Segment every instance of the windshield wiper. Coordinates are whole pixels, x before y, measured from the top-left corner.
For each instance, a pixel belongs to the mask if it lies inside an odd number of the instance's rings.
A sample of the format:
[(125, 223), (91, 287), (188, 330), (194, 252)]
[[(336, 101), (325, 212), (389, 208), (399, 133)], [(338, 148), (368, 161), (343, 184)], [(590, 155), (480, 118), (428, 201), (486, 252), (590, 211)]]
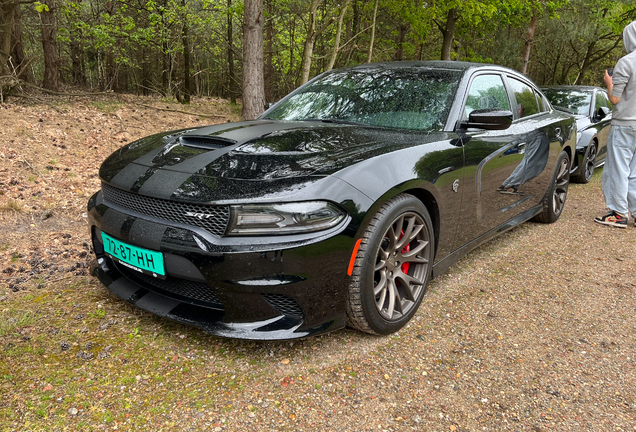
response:
[(346, 120), (334, 119), (321, 119), (321, 121), (325, 123), (346, 124), (355, 125), (370, 126), (372, 126), (366, 123), (350, 121)]

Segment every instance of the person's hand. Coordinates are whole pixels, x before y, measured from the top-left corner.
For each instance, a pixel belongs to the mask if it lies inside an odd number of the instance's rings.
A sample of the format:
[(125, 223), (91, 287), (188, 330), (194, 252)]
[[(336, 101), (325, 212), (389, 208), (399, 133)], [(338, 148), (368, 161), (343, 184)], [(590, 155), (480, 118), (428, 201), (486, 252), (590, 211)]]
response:
[(610, 88), (613, 84), (612, 76), (609, 75), (607, 70), (605, 70), (604, 81), (607, 87)]

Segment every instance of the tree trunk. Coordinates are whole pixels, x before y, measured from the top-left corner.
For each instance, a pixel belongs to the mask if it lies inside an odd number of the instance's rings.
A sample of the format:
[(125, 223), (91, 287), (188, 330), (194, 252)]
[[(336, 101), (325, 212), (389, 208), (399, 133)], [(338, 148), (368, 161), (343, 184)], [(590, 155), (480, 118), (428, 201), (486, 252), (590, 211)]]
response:
[(522, 68), (520, 72), (525, 75), (527, 71), (530, 55), (531, 48), (534, 36), (538, 21), (537, 13), (535, 12), (532, 17), (530, 24), (527, 31), (527, 36), (526, 40), (524, 44), (523, 57), (523, 63)]
[(228, 95), (231, 103), (236, 104), (235, 81), (234, 63), (233, 50), (233, 13), (231, 10), (232, 4), (232, 0), (227, 0), (228, 13), (227, 14), (227, 36), (228, 42), (227, 51), (228, 73), (228, 81), (227, 85), (228, 91)]
[(242, 116), (244, 120), (254, 119), (263, 112), (265, 105), (263, 68), (264, 59), (263, 50), (263, 0), (244, 0), (244, 17), (243, 32), (244, 36), (243, 45), (243, 103)]
[(293, 15), (291, 18), (289, 45), (289, 69), (287, 74), (289, 78), (290, 77), (294, 76), (294, 65), (295, 67), (294, 58), (294, 43), (296, 34), (295, 31), (296, 28), (295, 23), (295, 18)]
[(22, 24), (21, 19), (22, 15), (20, 5), (14, 9), (14, 15), (13, 30), (11, 46), (11, 55), (13, 63), (17, 73), (23, 72), (19, 78), (27, 82), (33, 82), (32, 74), (27, 71), (23, 71), (23, 68), (27, 67), (27, 61), (22, 40)]
[(0, 1), (0, 76), (7, 76), (12, 72), (12, 68), (9, 67), (9, 60), (11, 51), (12, 33), (14, 22), (15, 10), (18, 4), (12, 1)]
[(585, 57), (582, 65), (579, 70), (579, 72), (575, 81), (574, 85), (580, 85), (585, 75), (591, 64), (591, 60), (593, 51), (595, 47), (597, 41), (593, 41), (588, 44)]
[(56, 38), (55, 7), (55, 0), (43, 0), (42, 3), (47, 6), (48, 10), (43, 10), (40, 14), (42, 25), (41, 30), (45, 69), (44, 72), (43, 87), (50, 90), (57, 91), (59, 86), (58, 83), (58, 66), (59, 62)]
[(71, 52), (72, 70), (72, 80), (75, 85), (86, 85), (86, 79), (84, 69), (83, 54), (83, 50), (81, 44), (81, 38), (77, 32), (75, 32), (76, 37), (72, 37), (70, 45)]
[(273, 76), (274, 74), (272, 58), (273, 54), (273, 44), (274, 30), (272, 17), (274, 13), (271, 0), (267, 0), (266, 5), (269, 17), (271, 18), (266, 21), (266, 39), (264, 80), (266, 101), (272, 101), (274, 97), (274, 93), (272, 88), (273, 82)]
[[(183, 53), (184, 63), (184, 94), (182, 103), (186, 104), (190, 104), (191, 81), (190, 76), (190, 51), (188, 35), (188, 27), (187, 18), (185, 18), (183, 23), (182, 34)], [(186, 1), (182, 0), (182, 6), (185, 12), (186, 8)]]
[(161, 67), (162, 87), (162, 91), (165, 91), (165, 95), (170, 95), (170, 62), (168, 42), (165, 30), (167, 27), (166, 18), (164, 14), (163, 8), (160, 8), (159, 12), (161, 16), (161, 24), (160, 28), (161, 32)]
[(343, 21), (350, 2), (352, 0), (345, 0), (343, 4), (338, 18), (337, 29), (332, 54), (328, 65), (326, 68), (327, 71), (333, 69), (339, 50), (339, 46), (341, 37)]
[(350, 41), (350, 46), (347, 51), (347, 55), (343, 66), (348, 66), (355, 51), (357, 47), (356, 41), (351, 39), (358, 38), (354, 35), (357, 35), (359, 31), (360, 25), (361, 15), (358, 0), (354, 0), (352, 9), (353, 17), (351, 23), (347, 23), (348, 29), (347, 40)]
[(372, 59), (373, 48), (375, 36), (376, 24), (377, 13), (378, 5), (378, 0), (376, 0), (375, 3), (373, 16), (371, 30), (371, 35), (368, 54), (367, 63), (370, 63)]
[[(72, 80), (74, 85), (86, 85), (85, 65), (84, 60), (83, 39), (83, 35), (81, 30), (77, 28), (71, 28), (70, 46), (70, 50), (72, 65)], [(79, 19), (79, 17), (75, 15), (74, 19)], [(81, 4), (81, 1), (77, 2)]]
[(402, 61), (404, 54), (404, 46), (409, 26), (405, 24), (400, 24), (398, 28), (398, 48), (395, 55), (395, 61)]
[[(111, 90), (116, 91), (118, 90), (117, 81), (117, 68), (115, 60), (114, 52), (112, 47), (107, 48), (106, 55), (105, 78), (104, 80), (105, 90)], [(106, 2), (106, 11), (112, 18), (114, 7), (114, 3), (110, 0)]]
[(309, 13), (309, 20), (302, 65), (301, 85), (307, 82), (309, 78), (312, 60), (313, 50), (316, 38), (317, 38), (316, 21), (316, 12), (321, 0), (312, 0)]
[(441, 60), (451, 60), (451, 55), (450, 57), (454, 37), (454, 33), (456, 24), (459, 18), (459, 16), (457, 12), (457, 8), (453, 8), (448, 11), (447, 19), (444, 27), (439, 27), (443, 35), (443, 41), (441, 55)]

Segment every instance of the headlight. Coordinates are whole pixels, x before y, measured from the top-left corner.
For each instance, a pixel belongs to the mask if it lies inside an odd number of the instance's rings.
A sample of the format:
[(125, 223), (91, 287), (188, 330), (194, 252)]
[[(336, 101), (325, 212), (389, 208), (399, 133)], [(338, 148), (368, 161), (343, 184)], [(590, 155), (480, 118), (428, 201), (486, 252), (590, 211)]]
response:
[(346, 217), (346, 213), (338, 207), (328, 202), (315, 201), (309, 202), (278, 204), (248, 205), (239, 205), (231, 206), (232, 216), (230, 226), (227, 232), (231, 236), (246, 235), (280, 235), (313, 232), (328, 229), (337, 225)]

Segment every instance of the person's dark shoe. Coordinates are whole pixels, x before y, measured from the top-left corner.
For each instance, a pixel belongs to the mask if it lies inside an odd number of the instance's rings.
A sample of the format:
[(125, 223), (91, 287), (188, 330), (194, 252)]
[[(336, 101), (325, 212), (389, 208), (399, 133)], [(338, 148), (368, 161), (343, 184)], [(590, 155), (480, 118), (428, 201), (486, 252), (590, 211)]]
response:
[(626, 216), (614, 211), (611, 211), (602, 217), (597, 217), (593, 220), (597, 223), (610, 226), (621, 228), (627, 228), (627, 218)]

